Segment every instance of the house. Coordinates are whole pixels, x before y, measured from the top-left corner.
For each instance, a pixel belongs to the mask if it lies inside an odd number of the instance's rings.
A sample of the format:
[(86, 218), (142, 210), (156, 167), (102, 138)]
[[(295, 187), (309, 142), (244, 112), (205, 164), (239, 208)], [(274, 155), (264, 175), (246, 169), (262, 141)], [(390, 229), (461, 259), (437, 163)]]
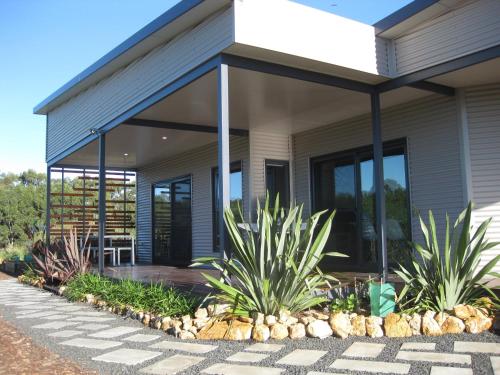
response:
[[(326, 267), (333, 270), (374, 271), (387, 272), (390, 265), (408, 257), (408, 239), (421, 240), (417, 214), (433, 210), (442, 234), (446, 212), (455, 217), (470, 200), (475, 201), (474, 223), (494, 217), (488, 235), (491, 240), (500, 240), (500, 2), (496, 0), (416, 0), (371, 26), (287, 0), (183, 0), (97, 61), (34, 108), (35, 113), (47, 116), (46, 157), (49, 177), (53, 168), (98, 168), (101, 199), (106, 191), (106, 170), (135, 171), (137, 186), (137, 249), (139, 262), (185, 266), (199, 256), (212, 256), (229, 247), (221, 225), (222, 208), (241, 203), (245, 217), (252, 222), (257, 201), (267, 192), (279, 193), (286, 204), (293, 200), (304, 204), (306, 214), (325, 209), (337, 209), (333, 233), (327, 247), (346, 253), (350, 258), (332, 260)], [(100, 245), (102, 251), (107, 206), (102, 198), (98, 208)], [(482, 259), (484, 263), (500, 251), (498, 247)]]

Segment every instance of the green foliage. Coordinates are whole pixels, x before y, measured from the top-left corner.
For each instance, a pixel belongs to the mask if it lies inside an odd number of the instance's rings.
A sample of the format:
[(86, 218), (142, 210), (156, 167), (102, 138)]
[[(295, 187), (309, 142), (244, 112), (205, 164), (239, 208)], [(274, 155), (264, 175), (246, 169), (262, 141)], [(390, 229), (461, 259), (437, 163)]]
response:
[(64, 293), (71, 301), (79, 301), (84, 300), (86, 294), (92, 294), (112, 306), (129, 306), (138, 311), (144, 311), (165, 316), (181, 316), (187, 314), (192, 314), (200, 303), (200, 299), (192, 295), (181, 292), (173, 288), (166, 288), (160, 283), (153, 283), (146, 285), (140, 282), (127, 279), (116, 281), (109, 278), (90, 273), (76, 276), (67, 283), (67, 287)]
[(45, 282), (44, 278), (39, 275), (32, 267), (28, 266), (24, 271), (23, 274), (18, 277), (18, 280), (23, 283), (28, 284), (39, 287), (42, 287)]
[(488, 276), (499, 277), (497, 273), (491, 272), (500, 258), (499, 254), (482, 267), (479, 265), (482, 254), (486, 251), (498, 245), (498, 243), (490, 243), (484, 238), (491, 219), (486, 220), (473, 232), (471, 226), (472, 203), (459, 216), (451, 229), (448, 215), (446, 215), (446, 227), (443, 249), (439, 248), (434, 216), (430, 210), (428, 227), (420, 217), (421, 227), (425, 241), (424, 246), (417, 243), (413, 244), (416, 254), (412, 255), (410, 266), (405, 267), (401, 265), (396, 272), (406, 284), (400, 296), (402, 310), (406, 308), (419, 309), (430, 309), (436, 311), (450, 310), (458, 304), (472, 304), (486, 293), (496, 299), (495, 294), (485, 285), (484, 278)]
[(357, 295), (354, 293), (352, 293), (347, 296), (347, 298), (335, 298), (332, 302), (330, 306), (330, 310), (333, 312), (356, 312), (358, 309), (359, 303)]
[[(233, 253), (231, 258), (221, 263), (219, 258), (210, 257), (198, 259), (194, 266), (207, 263), (224, 273), (224, 280), (219, 280), (206, 274), (204, 276), (212, 287), (218, 290), (218, 299), (232, 305), (234, 315), (247, 315), (254, 310), (266, 314), (277, 314), (281, 308), (293, 312), (301, 311), (327, 301), (326, 297), (313, 293), (329, 286), (328, 281), (336, 279), (322, 273), (318, 266), (322, 259), (327, 255), (342, 255), (337, 253), (324, 253), (323, 250), (329, 235), (334, 214), (330, 215), (318, 233), (315, 232), (318, 221), (325, 212), (316, 213), (306, 221), (304, 228), (302, 216), (303, 205), (297, 206), (292, 205), (287, 212), (279, 206), (279, 197), (277, 197), (273, 209), (269, 208), (269, 196), (267, 196), (264, 207), (257, 206), (257, 222), (254, 229), (249, 223), (238, 224), (232, 209), (225, 210), (226, 226), (233, 243)], [(243, 216), (239, 207), (239, 218)], [(231, 283), (228, 275), (231, 275)]]
[(4, 249), (0, 249), (0, 264), (1, 264), (5, 261), (11, 260), (15, 260), (17, 259), (23, 261), (24, 259), (29, 253), (28, 247), (23, 245), (17, 244), (10, 244)]

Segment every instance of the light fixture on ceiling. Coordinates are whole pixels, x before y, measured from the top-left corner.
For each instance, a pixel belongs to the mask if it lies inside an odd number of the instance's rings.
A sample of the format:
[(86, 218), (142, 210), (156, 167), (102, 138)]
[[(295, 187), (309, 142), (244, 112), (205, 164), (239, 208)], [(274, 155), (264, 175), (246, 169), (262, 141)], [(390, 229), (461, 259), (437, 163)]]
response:
[(123, 155), (124, 157), (128, 157), (130, 155), (128, 153), (124, 153)]
[(162, 136), (162, 140), (167, 140), (168, 137), (166, 136)]

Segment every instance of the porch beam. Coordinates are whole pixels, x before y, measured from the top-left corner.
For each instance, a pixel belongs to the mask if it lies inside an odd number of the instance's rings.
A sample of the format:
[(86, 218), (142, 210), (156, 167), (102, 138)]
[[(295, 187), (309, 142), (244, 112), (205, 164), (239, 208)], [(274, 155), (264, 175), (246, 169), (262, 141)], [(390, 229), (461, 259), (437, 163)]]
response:
[(224, 64), (219, 64), (217, 71), (218, 99), (218, 183), (219, 204), (218, 211), (219, 218), (218, 222), (219, 226), (219, 248), (221, 260), (227, 259), (228, 255), (225, 251), (229, 249), (226, 233), (224, 219), (224, 210), (230, 206), (230, 166), (229, 133), (229, 93), (228, 70), (228, 65)]
[[(131, 125), (135, 126), (156, 128), (195, 132), (214, 133), (218, 133), (218, 127), (216, 127), (205, 125), (192, 124), (172, 122), (143, 119), (133, 118), (126, 121), (123, 125)], [(241, 129), (229, 128), (229, 135), (242, 136), (248, 137), (249, 131), (246, 129)]]
[(420, 81), (407, 85), (411, 87), (422, 90), (428, 91), (447, 96), (451, 96), (451, 97), (455, 95), (455, 88), (444, 85), (438, 84), (432, 82), (426, 81)]
[(258, 60), (227, 54), (221, 54), (221, 62), (232, 67), (255, 71), (262, 73), (270, 74), (310, 82), (321, 84), (364, 93), (371, 93), (375, 91), (375, 86), (366, 83), (316, 72)]
[(50, 247), (50, 235), (51, 215), (51, 211), (50, 213), (51, 207), (51, 167), (47, 165), (46, 180), (46, 245)]
[(376, 223), (377, 243), (379, 271), (382, 277), (383, 282), (387, 282), (388, 268), (386, 233), (386, 215), (383, 166), (383, 148), (381, 124), (380, 95), (377, 93), (371, 93), (371, 100), (372, 127), (373, 145), (373, 165), (375, 196), (375, 213)]
[(98, 264), (99, 274), (103, 276), (104, 270), (104, 241), (106, 221), (106, 172), (105, 167), (106, 137), (105, 132), (99, 132), (99, 168), (98, 191)]
[(381, 93), (427, 80), (431, 78), (458, 70), (477, 64), (496, 58), (500, 57), (500, 45), (499, 45), (483, 50), (464, 56), (439, 64), (411, 73), (399, 77), (386, 82), (381, 83), (376, 86), (377, 91)]

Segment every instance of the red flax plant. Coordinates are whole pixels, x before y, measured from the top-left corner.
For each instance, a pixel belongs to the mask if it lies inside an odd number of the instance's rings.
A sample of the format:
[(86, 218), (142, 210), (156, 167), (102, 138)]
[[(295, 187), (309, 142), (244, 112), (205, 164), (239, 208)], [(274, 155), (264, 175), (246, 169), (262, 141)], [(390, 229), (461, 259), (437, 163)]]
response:
[(63, 284), (76, 275), (87, 273), (91, 269), (90, 254), (90, 244), (87, 246), (90, 231), (87, 235), (81, 249), (78, 244), (77, 234), (76, 229), (70, 232), (69, 240), (64, 235), (62, 245), (55, 244), (51, 246), (44, 246), (39, 249), (40, 255), (38, 256), (34, 255), (33, 257), (37, 265), (37, 272), (49, 282)]

